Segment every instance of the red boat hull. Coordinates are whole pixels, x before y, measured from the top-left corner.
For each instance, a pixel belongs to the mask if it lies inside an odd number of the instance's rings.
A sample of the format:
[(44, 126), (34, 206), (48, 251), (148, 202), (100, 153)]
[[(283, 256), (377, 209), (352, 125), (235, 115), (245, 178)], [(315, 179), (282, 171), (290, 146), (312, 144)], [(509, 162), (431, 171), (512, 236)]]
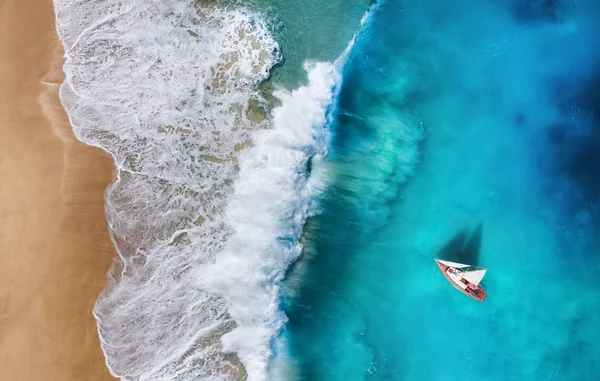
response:
[(449, 267), (440, 262), (436, 258), (436, 263), (444, 276), (454, 287), (462, 293), (478, 301), (483, 302), (487, 298), (487, 294), (483, 288), (479, 285), (475, 285), (463, 279), (463, 283), (466, 287), (464, 289), (454, 282), (447, 273), (447, 270)]

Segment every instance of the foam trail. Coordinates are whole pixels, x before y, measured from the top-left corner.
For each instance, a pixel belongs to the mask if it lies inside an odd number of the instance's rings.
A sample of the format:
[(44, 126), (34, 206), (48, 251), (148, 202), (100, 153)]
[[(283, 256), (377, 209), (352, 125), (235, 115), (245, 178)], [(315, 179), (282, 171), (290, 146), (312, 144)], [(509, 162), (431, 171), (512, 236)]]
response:
[(111, 374), (124, 380), (265, 380), (271, 351), (270, 344), (286, 320), (279, 306), (279, 288), (286, 269), (301, 253), (299, 238), (303, 223), (310, 212), (310, 202), (318, 190), (304, 172), (310, 158), (320, 159), (326, 152), (329, 136), (326, 126), (340, 78), (339, 70), (352, 44), (335, 64), (323, 63), (306, 64), (309, 84), (292, 92), (278, 91), (274, 94), (282, 104), (271, 113), (256, 88), (281, 56), (262, 19), (242, 7), (222, 7), (220, 2), (211, 3), (176, 0), (103, 0), (94, 2), (54, 0), (58, 32), (66, 50), (66, 81), (61, 88), (61, 100), (78, 139), (103, 149), (114, 157), (118, 177), (106, 192), (106, 211), (112, 238), (120, 258), (109, 272), (109, 284), (98, 299), (94, 310), (102, 346)]
[(66, 61), (64, 68), (67, 78), (61, 89), (61, 99), (77, 137), (88, 144), (103, 148), (114, 157), (118, 176), (106, 192), (106, 210), (111, 234), (120, 257), (109, 273), (109, 284), (97, 301), (94, 311), (103, 350), (111, 373), (124, 380), (194, 380), (261, 379), (254, 374), (247, 374), (237, 355), (224, 353), (220, 338), (239, 324), (228, 311), (226, 296), (211, 289), (204, 276), (205, 269), (213, 264), (233, 231), (224, 213), (239, 169), (238, 155), (251, 145), (251, 130), (268, 128), (273, 124), (266, 117), (266, 104), (255, 89), (279, 57), (278, 48), (262, 20), (243, 8), (221, 8), (215, 5), (204, 5), (195, 10), (193, 1), (58, 1), (54, 2), (57, 19), (57, 30), (65, 48)]
[(285, 321), (285, 317), (279, 307), (279, 288), (287, 267), (302, 253), (299, 241), (300, 231), (308, 212), (309, 201), (312, 196), (305, 171), (308, 160), (314, 156), (319, 157), (325, 153), (327, 138), (325, 127), (326, 121), (326, 111), (331, 102), (335, 86), (339, 81), (339, 74), (331, 64), (325, 63), (305, 64), (310, 84), (290, 92), (278, 91), (274, 94), (283, 104), (273, 111), (274, 126), (273, 130), (257, 132), (253, 137), (256, 147), (240, 156), (240, 176), (235, 188), (235, 193), (228, 207), (229, 221), (235, 232), (230, 238), (215, 264), (205, 273), (214, 290), (226, 296), (229, 312), (239, 326), (223, 337), (224, 349), (236, 352), (254, 379), (266, 379), (267, 359), (271, 356), (270, 343)]
[(288, 265), (300, 254), (299, 236), (312, 193), (304, 169), (310, 157), (324, 155), (327, 146), (326, 117), (339, 76), (333, 65), (324, 63), (307, 65), (309, 84), (290, 93), (281, 90), (275, 93), (282, 103), (269, 119), (266, 104), (255, 89), (279, 58), (277, 45), (271, 38), (263, 21), (242, 8), (223, 8), (213, 5), (195, 8), (187, 1), (55, 1), (57, 29), (66, 50), (65, 79), (60, 96), (78, 139), (102, 148), (114, 156), (118, 177), (106, 192), (106, 210), (111, 234), (120, 258), (109, 273), (109, 284), (98, 300), (94, 310), (103, 351), (112, 374), (124, 380), (264, 380), (271, 351), (269, 345), (286, 319), (279, 307), (279, 284)]

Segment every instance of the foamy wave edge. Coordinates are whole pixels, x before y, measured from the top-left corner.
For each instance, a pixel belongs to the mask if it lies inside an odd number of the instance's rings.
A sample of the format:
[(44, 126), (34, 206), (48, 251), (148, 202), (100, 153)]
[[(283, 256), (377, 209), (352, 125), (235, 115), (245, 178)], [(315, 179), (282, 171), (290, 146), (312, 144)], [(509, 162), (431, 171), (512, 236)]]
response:
[(61, 99), (77, 137), (85, 143), (102, 148), (114, 157), (118, 179), (106, 191), (106, 211), (112, 238), (120, 258), (109, 273), (109, 284), (100, 296), (94, 310), (102, 346), (110, 373), (124, 380), (265, 380), (272, 351), (269, 345), (286, 321), (279, 306), (280, 288), (287, 267), (302, 253), (299, 238), (303, 223), (311, 212), (310, 201), (321, 188), (304, 173), (308, 161), (325, 155), (328, 141), (327, 114), (341, 80), (339, 69), (353, 42), (336, 64), (320, 63), (306, 64), (310, 84), (291, 92), (278, 91), (274, 94), (282, 103), (268, 116), (266, 103), (256, 89), (278, 58), (278, 48), (260, 17), (244, 8), (221, 8), (211, 5), (192, 6), (193, 1), (131, 1), (105, 0), (91, 4), (79, 1), (54, 0), (58, 32), (66, 51), (65, 82), (61, 88)]
[(275, 94), (283, 104), (266, 119), (266, 104), (255, 89), (277, 60), (277, 47), (262, 21), (246, 9), (222, 9), (209, 5), (194, 10), (190, 2), (158, 1), (140, 2), (109, 0), (91, 3), (56, 0), (57, 30), (67, 53), (64, 68), (67, 78), (61, 88), (61, 99), (77, 137), (87, 144), (101, 147), (114, 157), (118, 179), (106, 191), (106, 209), (111, 235), (120, 259), (109, 272), (109, 284), (98, 299), (94, 312), (103, 349), (110, 373), (124, 380), (224, 380), (237, 379), (264, 380), (271, 351), (268, 344), (286, 320), (278, 306), (278, 288), (287, 266), (301, 253), (298, 239), (310, 196), (303, 170), (308, 159), (324, 152), (326, 138), (322, 129), (335, 82), (332, 65), (315, 63), (309, 71), (310, 84), (289, 94), (281, 90)]
[[(223, 336), (224, 350), (237, 352), (250, 375), (260, 375), (256, 379), (265, 379), (269, 359), (272, 355), (270, 343), (282, 327), (286, 319), (279, 305), (280, 287), (287, 268), (302, 253), (299, 238), (303, 224), (310, 212), (309, 206), (313, 193), (305, 170), (310, 158), (317, 160), (325, 154), (328, 139), (326, 111), (332, 100), (333, 92), (339, 77), (332, 64), (326, 63), (305, 64), (308, 72), (309, 84), (290, 93), (279, 91), (274, 94), (283, 102), (273, 113), (275, 129), (256, 133), (253, 139), (257, 145), (242, 156), (240, 176), (234, 195), (228, 209), (229, 220), (235, 231), (213, 267), (207, 273), (210, 284), (228, 297), (229, 311), (239, 324), (237, 328)], [(223, 278), (224, 272), (232, 276)]]

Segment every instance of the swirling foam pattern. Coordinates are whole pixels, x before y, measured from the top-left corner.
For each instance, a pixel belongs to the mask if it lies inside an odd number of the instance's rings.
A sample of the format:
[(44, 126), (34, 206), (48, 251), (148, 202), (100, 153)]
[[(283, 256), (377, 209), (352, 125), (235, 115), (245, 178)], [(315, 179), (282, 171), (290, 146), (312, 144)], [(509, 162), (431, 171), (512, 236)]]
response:
[(282, 105), (272, 111), (257, 89), (281, 55), (263, 20), (245, 8), (204, 1), (151, 0), (147, 1), (121, 0), (75, 1), (55, 0), (57, 28), (66, 51), (65, 79), (60, 96), (79, 140), (104, 149), (114, 157), (118, 177), (105, 193), (107, 218), (119, 258), (111, 269), (109, 283), (94, 308), (102, 345), (111, 373), (125, 380), (264, 380), (271, 351), (268, 343), (281, 327), (285, 317), (278, 307), (279, 285), (287, 266), (300, 254), (298, 238), (306, 214), (310, 193), (304, 169), (312, 157), (324, 154), (327, 136), (322, 129), (337, 77), (334, 68), (326, 63), (309, 66), (309, 84), (293, 92), (275, 92)]

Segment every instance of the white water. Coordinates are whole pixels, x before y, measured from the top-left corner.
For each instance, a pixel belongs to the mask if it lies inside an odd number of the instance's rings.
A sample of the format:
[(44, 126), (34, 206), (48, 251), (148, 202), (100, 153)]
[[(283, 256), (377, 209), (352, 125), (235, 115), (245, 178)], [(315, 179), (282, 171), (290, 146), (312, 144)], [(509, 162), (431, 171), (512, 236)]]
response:
[(216, 292), (226, 296), (229, 313), (240, 326), (223, 337), (224, 350), (236, 352), (250, 374), (262, 375), (259, 379), (266, 378), (267, 360), (271, 355), (270, 343), (285, 321), (285, 317), (279, 307), (279, 288), (287, 267), (302, 253), (299, 238), (302, 226), (308, 214), (312, 191), (307, 182), (306, 166), (310, 157), (320, 158), (324, 153), (327, 143), (327, 134), (323, 127), (326, 122), (326, 110), (331, 101), (337, 73), (330, 64), (317, 64), (305, 67), (309, 73), (309, 84), (290, 93), (280, 92), (274, 93), (283, 103), (273, 113), (274, 129), (254, 133), (255, 148), (240, 155), (241, 172), (235, 187), (235, 192), (228, 206), (227, 220), (235, 232), (228, 240), (224, 249), (217, 258), (216, 262), (206, 273), (208, 282)]
[(103, 349), (111, 373), (125, 380), (231, 380), (236, 379), (265, 380), (271, 341), (286, 320), (279, 307), (279, 286), (288, 265), (301, 253), (298, 239), (311, 194), (304, 169), (310, 157), (324, 154), (327, 136), (323, 128), (336, 81), (336, 71), (328, 63), (309, 66), (309, 84), (291, 93), (280, 91), (275, 94), (283, 103), (264, 119), (256, 116), (256, 104), (266, 105), (256, 89), (278, 58), (277, 47), (261, 18), (242, 8), (221, 9), (213, 6), (196, 9), (190, 0), (55, 0), (57, 29), (65, 47), (67, 79), (61, 88), (61, 99), (79, 140), (104, 149), (114, 156), (118, 177), (106, 192), (106, 209), (111, 235), (122, 261), (111, 268), (109, 284), (97, 301), (94, 312)]

